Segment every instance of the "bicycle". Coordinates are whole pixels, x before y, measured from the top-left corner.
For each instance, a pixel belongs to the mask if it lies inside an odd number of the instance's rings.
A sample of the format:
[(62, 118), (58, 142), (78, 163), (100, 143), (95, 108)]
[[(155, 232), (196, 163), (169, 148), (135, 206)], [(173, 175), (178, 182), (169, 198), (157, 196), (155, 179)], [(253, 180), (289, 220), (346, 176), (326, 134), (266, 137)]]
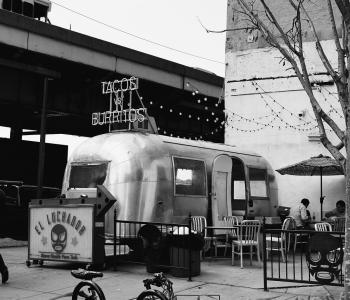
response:
[[(137, 298), (137, 300), (175, 300), (176, 298), (173, 291), (173, 283), (162, 273), (155, 273), (153, 278), (143, 280), (144, 285), (146, 289), (145, 291), (141, 292), (141, 293)], [(151, 285), (157, 286), (162, 288), (162, 291), (155, 289), (151, 289)]]
[(102, 290), (98, 284), (93, 281), (93, 279), (99, 277), (103, 277), (103, 272), (98, 272), (81, 269), (76, 270), (71, 271), (72, 276), (78, 279), (81, 279), (82, 281), (78, 283), (76, 287), (74, 288), (72, 296), (72, 300), (84, 299), (95, 300), (106, 300), (105, 296)]

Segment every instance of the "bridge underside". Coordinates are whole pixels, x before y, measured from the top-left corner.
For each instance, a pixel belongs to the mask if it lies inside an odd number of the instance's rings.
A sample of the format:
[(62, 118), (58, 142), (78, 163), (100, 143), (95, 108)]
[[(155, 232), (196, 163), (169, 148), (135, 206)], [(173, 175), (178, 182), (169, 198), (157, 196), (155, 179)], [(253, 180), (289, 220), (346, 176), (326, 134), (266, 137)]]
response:
[[(149, 115), (154, 117), (159, 128), (159, 133), (169, 135), (220, 142), (224, 142), (224, 130), (221, 124), (224, 120), (224, 103), (219, 100), (221, 94), (210, 90), (212, 83), (205, 85), (214, 77), (215, 89), (220, 90), (223, 83), (222, 78), (160, 59), (130, 50), (132, 54), (128, 60), (124, 57), (117, 60), (115, 69), (108, 69), (95, 63), (88, 64), (82, 60), (68, 59), (63, 55), (55, 55), (45, 50), (39, 45), (22, 47), (19, 42), (11, 42), (11, 38), (3, 34), (0, 43), (0, 126), (12, 127), (11, 136), (15, 139), (20, 139), (23, 134), (38, 134), (40, 130), (45, 78), (49, 78), (47, 93), (46, 134), (58, 133), (85, 136), (91, 136), (108, 131), (108, 126), (91, 126), (91, 113), (109, 110), (109, 96), (101, 94), (101, 82), (124, 78), (128, 78), (133, 75), (140, 78), (138, 93), (142, 98)], [(50, 35), (50, 25), (53, 32), (66, 30), (12, 13), (0, 10), (1, 19), (0, 23), (7, 20), (8, 24), (0, 24), (0, 31), (8, 30), (14, 23), (15, 32), (33, 26), (32, 32), (28, 32), (28, 37), (36, 35), (40, 32), (49, 31), (42, 36)], [(180, 69), (183, 74), (178, 85), (165, 82), (174, 80), (170, 78), (172, 67), (178, 74)], [(165, 75), (169, 74), (169, 80), (164, 76), (158, 76), (159, 81), (151, 71), (158, 66)], [(133, 102), (133, 108), (142, 107), (134, 93)], [(89, 37), (79, 35), (77, 41), (83, 41)], [(45, 30), (37, 30), (41, 26), (46, 26)], [(123, 68), (121, 62), (130, 67)], [(117, 53), (127, 51), (123, 48)], [(139, 77), (137, 73), (145, 75)], [(149, 72), (150, 78), (146, 77)], [(133, 71), (134, 66), (136, 75)]]

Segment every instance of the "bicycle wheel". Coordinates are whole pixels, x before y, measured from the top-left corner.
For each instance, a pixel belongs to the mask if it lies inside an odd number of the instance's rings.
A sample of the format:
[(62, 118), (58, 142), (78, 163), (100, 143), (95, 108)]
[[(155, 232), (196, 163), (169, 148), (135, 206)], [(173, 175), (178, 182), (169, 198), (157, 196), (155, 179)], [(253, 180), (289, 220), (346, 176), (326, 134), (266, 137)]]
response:
[(143, 291), (137, 298), (137, 300), (168, 300), (168, 299), (164, 294), (157, 290), (145, 290), (147, 291)]
[(93, 300), (106, 300), (106, 299), (102, 290), (98, 285), (93, 282), (83, 281), (82, 281), (75, 287), (72, 296), (72, 300), (80, 300), (84, 299)]

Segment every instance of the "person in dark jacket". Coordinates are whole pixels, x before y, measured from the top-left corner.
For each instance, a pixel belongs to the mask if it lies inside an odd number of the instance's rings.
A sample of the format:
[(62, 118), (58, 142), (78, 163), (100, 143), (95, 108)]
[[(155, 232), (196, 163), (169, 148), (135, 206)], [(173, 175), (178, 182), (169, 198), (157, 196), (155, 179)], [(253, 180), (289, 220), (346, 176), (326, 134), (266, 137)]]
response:
[[(9, 275), (8, 269), (0, 253), (0, 272), (2, 276), (2, 283), (4, 283), (8, 281)], [(2, 189), (0, 189), (0, 206), (3, 205), (4, 205), (5, 201), (6, 195)]]
[(0, 253), (0, 270), (2, 277), (2, 283), (4, 283), (8, 281), (9, 275), (8, 269), (4, 262), (3, 258), (2, 257)]

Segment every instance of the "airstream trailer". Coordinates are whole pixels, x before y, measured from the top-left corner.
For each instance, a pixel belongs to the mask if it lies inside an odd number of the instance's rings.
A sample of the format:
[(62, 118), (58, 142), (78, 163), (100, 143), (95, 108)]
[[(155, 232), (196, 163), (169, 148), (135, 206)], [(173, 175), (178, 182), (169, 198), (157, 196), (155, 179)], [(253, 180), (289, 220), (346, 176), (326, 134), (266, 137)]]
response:
[[(116, 131), (93, 137), (82, 143), (70, 156), (65, 172), (63, 184), (63, 192), (67, 198), (79, 197), (82, 193), (92, 197), (96, 194), (96, 186), (103, 184), (117, 200), (116, 204), (118, 219), (122, 220), (179, 223), (185, 223), (189, 214), (206, 216), (209, 224), (218, 225), (224, 216), (231, 215), (260, 216), (272, 216), (276, 214), (277, 198), (277, 187), (273, 171), (267, 161), (258, 154), (231, 146), (209, 142), (181, 139), (144, 132), (130, 131)], [(106, 216), (105, 224), (107, 233), (113, 233), (113, 209)]]

